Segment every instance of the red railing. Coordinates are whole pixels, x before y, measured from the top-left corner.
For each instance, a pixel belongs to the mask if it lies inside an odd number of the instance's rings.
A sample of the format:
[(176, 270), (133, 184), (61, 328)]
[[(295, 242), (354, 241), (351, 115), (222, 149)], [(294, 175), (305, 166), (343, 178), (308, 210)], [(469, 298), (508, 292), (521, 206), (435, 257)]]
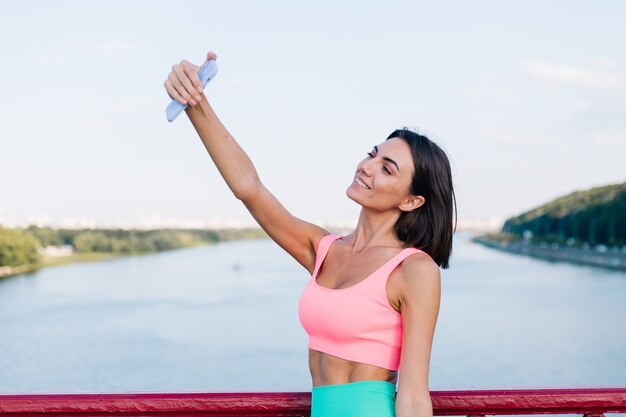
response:
[[(238, 416), (279, 416), (286, 417), (309, 416), (311, 392), (240, 392), (236, 393), (117, 393), (95, 394), (36, 394), (0, 395), (0, 413), (1, 417), (34, 416), (133, 416), (137, 417), (150, 416), (209, 416), (213, 417)], [(533, 414), (577, 414), (589, 417), (601, 417), (606, 413), (626, 413), (626, 388), (581, 388), (577, 389), (532, 389), (431, 391), (434, 415), (460, 415), (471, 416)]]

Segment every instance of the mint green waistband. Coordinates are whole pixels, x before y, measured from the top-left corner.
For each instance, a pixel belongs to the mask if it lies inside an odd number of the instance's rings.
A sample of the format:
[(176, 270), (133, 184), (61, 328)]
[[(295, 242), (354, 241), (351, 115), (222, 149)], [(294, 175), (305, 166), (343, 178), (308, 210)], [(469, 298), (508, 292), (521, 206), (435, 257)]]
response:
[(378, 380), (367, 380), (341, 384), (335, 384), (312, 387), (311, 417), (395, 417), (395, 404), (396, 386), (390, 382)]

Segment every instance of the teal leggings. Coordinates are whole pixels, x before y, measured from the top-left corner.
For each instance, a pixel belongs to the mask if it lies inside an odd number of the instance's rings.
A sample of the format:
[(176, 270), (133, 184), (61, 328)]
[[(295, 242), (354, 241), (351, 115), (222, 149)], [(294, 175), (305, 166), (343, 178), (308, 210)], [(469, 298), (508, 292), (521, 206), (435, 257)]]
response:
[(395, 400), (396, 388), (394, 384), (384, 381), (372, 380), (342, 384), (326, 385), (312, 388), (311, 407), (311, 417), (395, 417)]

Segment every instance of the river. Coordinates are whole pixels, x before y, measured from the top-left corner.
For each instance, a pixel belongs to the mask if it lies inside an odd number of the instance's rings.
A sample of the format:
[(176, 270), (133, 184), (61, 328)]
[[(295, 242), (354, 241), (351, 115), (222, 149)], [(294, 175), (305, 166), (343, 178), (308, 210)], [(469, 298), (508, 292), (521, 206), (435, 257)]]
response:
[[(311, 387), (307, 361), (307, 337), (297, 318), (297, 301), (309, 277), (306, 271), (270, 240), (241, 240), (142, 256), (117, 258), (99, 262), (59, 266), (0, 280), (0, 393), (154, 392), (309, 391)], [(434, 338), (430, 372), (430, 389), (532, 388), (626, 386), (626, 273), (545, 261), (504, 253), (469, 242), (469, 233), (456, 233), (450, 270), (442, 270), (442, 294), (440, 314)]]

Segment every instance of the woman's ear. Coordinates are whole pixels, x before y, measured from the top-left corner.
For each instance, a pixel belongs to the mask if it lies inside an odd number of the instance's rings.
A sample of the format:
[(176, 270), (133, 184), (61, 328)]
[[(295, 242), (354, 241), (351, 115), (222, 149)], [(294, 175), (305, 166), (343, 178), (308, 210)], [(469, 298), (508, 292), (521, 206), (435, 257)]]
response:
[(402, 211), (408, 212), (412, 211), (421, 206), (425, 203), (425, 198), (422, 196), (409, 196), (405, 201), (400, 204), (399, 209)]

